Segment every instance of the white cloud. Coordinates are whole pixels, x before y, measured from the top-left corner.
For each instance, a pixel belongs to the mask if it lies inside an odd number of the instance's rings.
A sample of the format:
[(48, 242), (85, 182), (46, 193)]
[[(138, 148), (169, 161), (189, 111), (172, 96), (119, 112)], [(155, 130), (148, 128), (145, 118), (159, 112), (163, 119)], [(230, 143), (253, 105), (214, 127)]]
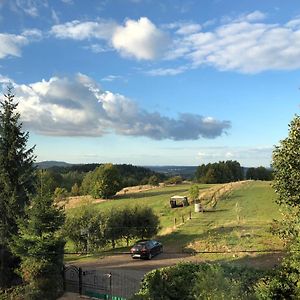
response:
[(145, 72), (145, 74), (152, 76), (174, 76), (179, 74), (182, 73), (188, 69), (188, 67), (186, 66), (180, 66), (182, 67), (174, 68), (163, 68), (153, 69)]
[(197, 32), (201, 30), (201, 25), (199, 24), (192, 23), (188, 24), (188, 23), (186, 24), (182, 24), (178, 30), (176, 32), (177, 34), (184, 35), (191, 34)]
[(111, 82), (122, 78), (122, 76), (114, 75), (109, 75), (105, 77), (100, 80), (103, 81)]
[(9, 0), (9, 4), (11, 9), (16, 12), (22, 12), (32, 17), (38, 17), (39, 15), (39, 9), (42, 7), (48, 7), (48, 1), (46, 0)]
[(31, 29), (27, 29), (22, 32), (22, 36), (36, 40), (34, 39), (37, 39), (38, 40), (42, 38), (42, 32), (38, 29), (33, 28)]
[(58, 15), (54, 9), (51, 9), (51, 15), (52, 19), (55, 24), (59, 24), (60, 22)]
[(79, 73), (73, 78), (66, 78), (53, 77), (47, 81), (45, 80), (27, 85), (21, 85), (15, 84), (15, 90), (16, 96), (19, 101), (19, 108), (24, 127), (43, 135), (64, 136), (101, 136), (112, 131), (120, 135), (143, 136), (157, 140), (165, 139), (178, 140), (193, 140), (201, 138), (215, 138), (223, 134), (231, 126), (229, 121), (222, 121), (193, 114), (182, 114), (176, 119), (167, 117), (155, 112), (148, 112), (139, 107), (137, 103), (122, 95), (102, 90), (97, 83), (87, 76)]
[(108, 46), (104, 46), (100, 44), (90, 44), (92, 45), (85, 46), (84, 49), (87, 49), (97, 54), (105, 52), (112, 51), (112, 49), (107, 47)]
[(186, 35), (181, 39), (176, 40), (174, 48), (167, 56), (168, 59), (183, 58), (191, 61), (194, 67), (198, 67), (202, 65), (208, 65), (216, 68), (220, 70), (232, 70), (244, 73), (256, 73), (268, 70), (287, 70), (300, 68), (300, 29), (297, 18), (283, 25), (252, 22), (263, 19), (264, 15), (258, 11), (256, 11), (241, 18), (219, 26), (212, 31), (200, 31), (192, 34)]
[(21, 57), (21, 48), (29, 44), (30, 42), (40, 40), (42, 37), (42, 33), (41, 31), (37, 29), (31, 28), (32, 29), (27, 29), (22, 32), (21, 34), (17, 35), (16, 34), (0, 33), (0, 59), (2, 59), (9, 56)]
[(124, 26), (118, 26), (112, 37), (112, 43), (115, 48), (122, 54), (126, 56), (132, 56), (138, 59), (142, 59), (149, 60), (161, 57), (169, 45), (170, 40), (168, 36), (164, 32), (159, 29), (146, 17), (142, 17), (137, 21), (131, 20), (127, 20)]
[(109, 40), (113, 34), (117, 25), (115, 22), (111, 21), (85, 22), (81, 22), (77, 20), (73, 20), (73, 21), (62, 24), (56, 25), (53, 26), (50, 32), (52, 34), (56, 37), (62, 39), (70, 38), (71, 39), (79, 40), (92, 39), (92, 38), (99, 39)]
[(21, 48), (26, 45), (28, 44), (28, 40), (25, 36), (21, 35), (8, 34), (4, 33), (0, 33), (0, 59), (4, 58), (8, 56), (13, 56), (20, 57), (21, 55)]
[(248, 14), (241, 17), (240, 16), (240, 21), (247, 21), (251, 22), (264, 20), (266, 17), (266, 15), (265, 14), (261, 12), (256, 10), (256, 11), (253, 12)]

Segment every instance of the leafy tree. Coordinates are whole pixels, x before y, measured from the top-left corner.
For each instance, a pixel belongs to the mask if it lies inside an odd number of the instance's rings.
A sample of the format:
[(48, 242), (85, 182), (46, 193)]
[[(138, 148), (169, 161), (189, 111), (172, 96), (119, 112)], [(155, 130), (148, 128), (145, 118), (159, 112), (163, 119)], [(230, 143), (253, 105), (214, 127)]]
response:
[(202, 183), (225, 183), (234, 181), (238, 181), (243, 179), (243, 169), (237, 161), (219, 161), (221, 162), (210, 164), (204, 165), (200, 165), (197, 169), (195, 173), (195, 181)]
[(265, 167), (259, 166), (261, 167), (253, 168), (249, 168), (246, 173), (246, 179), (261, 180), (272, 180), (272, 171), (265, 168)]
[(106, 218), (99, 212), (88, 206), (84, 206), (78, 210), (72, 215), (67, 217), (64, 225), (63, 230), (65, 237), (73, 242), (75, 246), (75, 250), (86, 253), (95, 251), (106, 244), (106, 240), (104, 236), (104, 232), (106, 227)]
[(194, 202), (199, 198), (199, 190), (200, 190), (198, 185), (192, 185), (189, 190), (189, 195), (191, 200)]
[(24, 282), (28, 284), (28, 295), (29, 299), (54, 299), (62, 293), (63, 289), (61, 272), (63, 267), (63, 259), (65, 242), (62, 237), (59, 231), (64, 222), (64, 215), (62, 211), (53, 205), (53, 201), (50, 197), (44, 196), (38, 196), (31, 201), (31, 205), (26, 208), (26, 219), (20, 220), (18, 233), (11, 243), (11, 248), (14, 254), (21, 258), (21, 262), (19, 272)]
[(296, 116), (289, 126), (289, 132), (288, 137), (281, 141), (279, 146), (277, 146), (273, 152), (273, 157), (274, 181), (273, 185), (278, 196), (276, 201), (280, 206), (283, 218), (283, 220), (275, 223), (277, 230), (274, 231), (287, 243), (288, 254), (284, 259), (280, 267), (277, 268), (274, 275), (261, 280), (257, 286), (257, 295), (259, 299), (299, 299), (300, 295), (300, 265), (299, 261), (300, 241), (299, 237), (300, 231), (300, 117)]
[(80, 193), (84, 195), (90, 194), (93, 188), (94, 180), (94, 175), (92, 171), (90, 171), (84, 176), (80, 189)]
[(57, 187), (54, 192), (54, 198), (56, 202), (59, 202), (66, 199), (68, 195), (68, 193), (66, 189), (64, 188)]
[(153, 175), (149, 178), (148, 183), (150, 185), (155, 186), (159, 186), (159, 181), (156, 175)]
[(92, 196), (96, 198), (99, 197), (105, 198), (109, 198), (114, 195), (120, 190), (120, 181), (121, 183), (120, 176), (118, 170), (114, 165), (110, 164), (105, 164), (100, 166), (95, 170), (93, 174), (94, 184), (92, 191)]
[(76, 183), (72, 186), (71, 190), (71, 194), (72, 196), (76, 196), (80, 195), (80, 189), (77, 183)]
[(63, 180), (62, 176), (58, 173), (51, 170), (41, 170), (43, 169), (37, 171), (37, 183), (36, 190), (37, 190), (39, 194), (44, 195), (53, 196), (54, 193), (56, 188), (60, 186)]
[(159, 220), (157, 216), (150, 207), (143, 207), (137, 206), (133, 208), (133, 222), (135, 229), (135, 236), (140, 239), (149, 238), (156, 234), (157, 234), (159, 227)]
[(106, 239), (111, 242), (112, 248), (114, 249), (117, 241), (124, 237), (124, 228), (122, 228), (122, 221), (121, 210), (111, 209), (107, 217), (106, 223), (105, 234)]
[(181, 184), (183, 180), (181, 176), (174, 176), (172, 177), (171, 177), (164, 182), (167, 184)]
[(35, 157), (33, 153), (34, 147), (27, 149), (27, 144), (29, 136), (28, 132), (22, 131), (22, 124), (20, 121), (20, 115), (17, 111), (18, 104), (15, 100), (12, 91), (12, 87), (8, 87), (7, 92), (4, 97), (0, 102), (0, 287), (9, 285), (14, 276), (12, 271), (16, 263), (14, 258), (9, 251), (8, 245), (12, 236), (17, 233), (17, 219), (23, 217), (25, 205), (28, 204), (30, 195), (34, 193), (35, 183), (34, 168), (33, 164)]

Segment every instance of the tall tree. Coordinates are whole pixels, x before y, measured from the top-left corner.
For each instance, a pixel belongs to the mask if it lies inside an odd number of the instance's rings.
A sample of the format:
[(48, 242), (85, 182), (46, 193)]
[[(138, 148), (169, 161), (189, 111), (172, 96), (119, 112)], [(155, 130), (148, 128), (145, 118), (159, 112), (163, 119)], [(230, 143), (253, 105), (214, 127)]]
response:
[(94, 198), (109, 198), (115, 195), (117, 191), (119, 191), (121, 186), (120, 181), (121, 183), (120, 175), (118, 169), (112, 164), (104, 164), (100, 166), (93, 172), (93, 184), (92, 188), (91, 193)]
[(35, 159), (33, 152), (34, 147), (27, 149), (27, 144), (29, 136), (28, 132), (22, 131), (22, 124), (20, 121), (20, 115), (17, 111), (18, 102), (15, 101), (11, 86), (9, 86), (6, 93), (0, 103), (0, 276), (0, 287), (9, 285), (13, 276), (12, 270), (14, 267), (15, 262), (9, 250), (8, 245), (12, 236), (17, 233), (17, 219), (23, 217), (25, 205), (29, 202), (29, 197), (34, 191), (34, 168), (33, 163)]
[(63, 291), (63, 286), (62, 277), (64, 249), (65, 242), (63, 238), (60, 230), (64, 222), (65, 217), (62, 209), (55, 206), (52, 198), (47, 195), (45, 196), (37, 196), (31, 201), (31, 205), (26, 208), (26, 218), (19, 220), (19, 229), (18, 234), (13, 237), (13, 241), (10, 243), (13, 253), (21, 259), (19, 271), (22, 277), (23, 282), (27, 284), (26, 297), (33, 300), (38, 299), (56, 299)]
[(300, 299), (300, 207), (300, 116), (295, 116), (289, 126), (289, 136), (280, 142), (273, 152), (273, 161), (272, 165), (274, 172), (274, 178), (273, 185), (278, 196), (276, 200), (277, 204), (279, 204), (281, 209), (282, 219), (274, 224), (274, 232), (283, 239), (287, 246), (287, 253), (280, 266), (275, 271), (274, 275), (263, 279), (257, 284), (256, 295), (258, 299)]

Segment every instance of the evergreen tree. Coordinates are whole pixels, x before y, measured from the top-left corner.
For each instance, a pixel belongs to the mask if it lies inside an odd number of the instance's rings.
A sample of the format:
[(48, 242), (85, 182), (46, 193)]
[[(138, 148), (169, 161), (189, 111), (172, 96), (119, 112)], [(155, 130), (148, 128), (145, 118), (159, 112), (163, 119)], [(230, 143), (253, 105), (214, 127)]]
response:
[(28, 284), (26, 291), (26, 297), (30, 299), (56, 299), (62, 293), (63, 289), (62, 275), (64, 248), (65, 242), (61, 234), (60, 229), (64, 222), (65, 217), (62, 210), (53, 205), (53, 199), (48, 196), (38, 196), (31, 201), (31, 206), (27, 207), (26, 212), (26, 218), (20, 220), (18, 234), (14, 236), (13, 240), (10, 245), (13, 253), (21, 259), (19, 271), (24, 282)]
[(8, 244), (13, 234), (17, 234), (17, 219), (23, 217), (25, 205), (29, 202), (29, 197), (34, 191), (34, 169), (33, 164), (35, 157), (33, 154), (33, 148), (27, 149), (27, 144), (29, 136), (28, 132), (22, 131), (22, 124), (20, 121), (20, 115), (17, 111), (18, 103), (15, 102), (14, 96), (11, 85), (0, 102), (0, 287), (9, 286), (14, 276), (12, 271), (16, 263), (9, 250)]

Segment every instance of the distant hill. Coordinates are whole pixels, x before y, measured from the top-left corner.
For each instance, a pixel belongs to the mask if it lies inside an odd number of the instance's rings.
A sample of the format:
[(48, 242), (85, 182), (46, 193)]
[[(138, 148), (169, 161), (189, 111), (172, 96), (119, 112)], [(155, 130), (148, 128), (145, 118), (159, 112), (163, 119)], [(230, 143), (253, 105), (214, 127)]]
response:
[(178, 175), (186, 179), (191, 179), (193, 178), (197, 168), (197, 166), (146, 166), (144, 167), (148, 168), (153, 171), (164, 174), (167, 176), (176, 176)]
[(70, 167), (74, 164), (72, 164), (60, 161), (41, 161), (43, 162), (39, 162), (35, 163), (35, 167), (36, 166), (40, 169), (48, 169), (54, 167)]

